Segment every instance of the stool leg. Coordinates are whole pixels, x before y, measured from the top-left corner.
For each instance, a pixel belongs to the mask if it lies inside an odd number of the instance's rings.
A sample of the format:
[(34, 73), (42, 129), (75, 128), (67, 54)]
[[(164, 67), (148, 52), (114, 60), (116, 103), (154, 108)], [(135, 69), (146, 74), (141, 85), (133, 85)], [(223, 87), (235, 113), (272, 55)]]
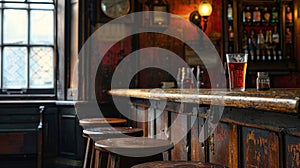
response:
[(94, 168), (106, 168), (108, 163), (108, 152), (103, 150), (94, 148), (95, 153), (94, 164)]
[(91, 151), (91, 155), (89, 168), (93, 168), (94, 166), (95, 151), (95, 147), (94, 142), (95, 141), (91, 140), (92, 150)]
[(104, 167), (104, 162), (108, 160), (104, 160), (103, 155), (103, 153), (99, 150), (95, 150), (95, 157), (94, 168), (104, 168), (103, 165)]
[(94, 163), (94, 168), (96, 168), (100, 167), (100, 163), (101, 159), (100, 155), (101, 155), (99, 151), (97, 150), (95, 150), (95, 154)]
[(99, 159), (100, 157), (99, 163), (99, 167), (97, 168), (106, 168), (108, 163), (108, 153), (107, 152), (99, 151), (100, 154)]
[(89, 153), (90, 143), (91, 139), (89, 138), (87, 138), (86, 150), (85, 153), (83, 165), (83, 168), (86, 168), (87, 166), (87, 162)]
[(113, 153), (109, 153), (108, 159), (107, 168), (120, 168), (120, 156), (116, 154)]

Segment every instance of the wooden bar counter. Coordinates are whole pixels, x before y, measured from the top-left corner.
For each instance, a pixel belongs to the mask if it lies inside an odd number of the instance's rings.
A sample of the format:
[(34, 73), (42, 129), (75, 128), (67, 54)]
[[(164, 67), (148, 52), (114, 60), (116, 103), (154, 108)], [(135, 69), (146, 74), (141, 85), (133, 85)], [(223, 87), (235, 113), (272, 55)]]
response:
[[(183, 135), (181, 140), (177, 143), (174, 148), (167, 156), (171, 160), (187, 160), (207, 162), (232, 167), (300, 167), (300, 130), (299, 107), (300, 89), (273, 89), (266, 91), (257, 91), (254, 89), (247, 89), (243, 92), (239, 91), (231, 91), (219, 89), (115, 89), (108, 92), (115, 98), (123, 101), (131, 106), (130, 118), (133, 125), (144, 129), (145, 136), (168, 139), (172, 139), (179, 135)], [(212, 123), (217, 125), (209, 136), (205, 141), (201, 141), (201, 130), (205, 127), (205, 123), (209, 118), (212, 112), (223, 108), (222, 113), (214, 113), (212, 119)]]
[(267, 91), (257, 91), (254, 89), (248, 89), (244, 92), (238, 91), (229, 91), (222, 89), (217, 90), (203, 89), (189, 89), (185, 90), (179, 89), (128, 89), (130, 90), (122, 89), (118, 89), (116, 90), (111, 90), (110, 94), (118, 96), (123, 96), (139, 98), (147, 99), (160, 100), (164, 100), (178, 102), (182, 102), (204, 104), (210, 104), (219, 105), (242, 108), (252, 108), (260, 110), (273, 110), (290, 113), (298, 113), (299, 108), (298, 105), (300, 97), (300, 89), (274, 89)]

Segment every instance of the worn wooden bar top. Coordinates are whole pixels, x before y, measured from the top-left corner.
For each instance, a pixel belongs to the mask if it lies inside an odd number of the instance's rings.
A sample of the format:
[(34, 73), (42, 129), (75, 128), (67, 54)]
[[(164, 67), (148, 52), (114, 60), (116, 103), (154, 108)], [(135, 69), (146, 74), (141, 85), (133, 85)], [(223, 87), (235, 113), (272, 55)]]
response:
[(195, 103), (209, 105), (219, 105), (228, 107), (245, 108), (250, 108), (258, 110), (275, 111), (287, 113), (299, 113), (299, 109), (300, 89), (273, 89), (266, 91), (258, 91), (255, 89), (246, 89), (246, 91), (231, 91), (224, 89), (113, 89), (108, 92), (113, 96), (120, 96), (153, 100), (164, 100), (169, 101), (191, 103)]

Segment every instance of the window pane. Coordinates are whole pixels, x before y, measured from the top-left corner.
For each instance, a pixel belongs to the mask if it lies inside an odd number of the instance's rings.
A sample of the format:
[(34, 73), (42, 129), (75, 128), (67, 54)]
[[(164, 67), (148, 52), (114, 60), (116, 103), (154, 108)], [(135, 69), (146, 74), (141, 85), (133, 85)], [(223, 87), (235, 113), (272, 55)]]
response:
[(53, 2), (53, 0), (28, 0), (28, 2), (45, 2), (50, 3), (48, 2)]
[(7, 9), (5, 10), (4, 11), (4, 34), (3, 32), (4, 38), (3, 36), (4, 43), (8, 44), (27, 44), (28, 32), (27, 10), (19, 10)]
[(1, 0), (2, 3), (2, 1), (7, 2), (25, 2), (25, 0)]
[(31, 28), (30, 35), (31, 35), (30, 42), (32, 44), (48, 44), (53, 45), (54, 41), (54, 37), (53, 18), (53, 13), (54, 12), (50, 11), (32, 10), (30, 14), (31, 15), (31, 19), (30, 28)]
[(6, 89), (16, 89), (27, 88), (27, 51), (26, 47), (5, 47), (3, 50), (3, 88)]
[(4, 3), (4, 7), (11, 8), (21, 8), (25, 9), (28, 8), (28, 4), (24, 3)]
[(48, 47), (34, 47), (30, 49), (30, 88), (54, 88), (54, 83), (53, 79), (54, 73), (54, 65), (53, 67), (54, 60), (53, 53), (54, 53), (52, 48)]
[(52, 4), (30, 4), (30, 8), (33, 9), (46, 9), (53, 10), (54, 9), (54, 5)]

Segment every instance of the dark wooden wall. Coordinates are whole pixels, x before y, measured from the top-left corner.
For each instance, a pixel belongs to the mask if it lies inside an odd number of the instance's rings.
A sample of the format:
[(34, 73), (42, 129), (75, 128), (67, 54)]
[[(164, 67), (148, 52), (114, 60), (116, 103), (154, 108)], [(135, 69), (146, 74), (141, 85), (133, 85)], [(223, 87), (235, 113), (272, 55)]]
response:
[(74, 106), (70, 105), (57, 106), (54, 100), (53, 103), (2, 103), (0, 106), (0, 162), (1, 168), (32, 168), (39, 167), (50, 168), (71, 165), (75, 167), (81, 167), (83, 158), (84, 148), (84, 140), (82, 137), (82, 128), (79, 127), (78, 120)]

